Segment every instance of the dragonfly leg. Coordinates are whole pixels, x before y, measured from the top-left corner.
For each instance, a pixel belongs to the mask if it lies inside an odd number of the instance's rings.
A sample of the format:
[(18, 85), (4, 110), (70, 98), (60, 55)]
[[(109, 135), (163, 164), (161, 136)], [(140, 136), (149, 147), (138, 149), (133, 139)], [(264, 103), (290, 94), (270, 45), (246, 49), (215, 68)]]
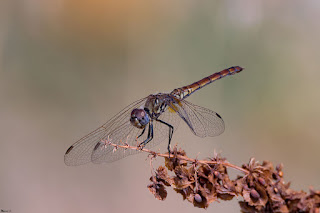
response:
[(153, 123), (152, 120), (149, 124), (148, 132), (148, 136), (147, 139), (140, 143), (139, 146), (141, 149), (148, 143), (153, 139)]
[(167, 125), (169, 128), (169, 141), (167, 149), (168, 149), (169, 155), (169, 159), (170, 157), (170, 152), (171, 154), (170, 146), (171, 140), (173, 135), (174, 127), (171, 125), (161, 120), (158, 119), (156, 120), (163, 124)]
[[(142, 132), (137, 138), (137, 139), (140, 138), (144, 133), (146, 128), (145, 126)], [(148, 136), (149, 138), (149, 134), (148, 132)], [(149, 127), (149, 129), (150, 129), (150, 128)]]

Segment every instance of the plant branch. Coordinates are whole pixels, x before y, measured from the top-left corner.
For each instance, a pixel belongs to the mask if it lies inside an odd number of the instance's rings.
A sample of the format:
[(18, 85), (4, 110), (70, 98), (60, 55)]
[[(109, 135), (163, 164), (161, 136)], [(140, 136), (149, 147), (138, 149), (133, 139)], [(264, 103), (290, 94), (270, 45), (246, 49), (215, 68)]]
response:
[[(111, 139), (101, 141), (106, 146), (112, 146), (115, 152), (119, 149), (130, 149), (139, 151), (149, 153), (150, 159), (151, 175), (150, 179), (151, 183), (147, 187), (155, 197), (160, 200), (165, 200), (167, 196), (166, 187), (171, 187), (178, 193), (182, 195), (183, 199), (192, 203), (195, 207), (206, 208), (213, 202), (219, 200), (230, 200), (237, 196), (242, 196), (243, 201), (238, 201), (242, 212), (320, 212), (320, 191), (310, 189), (309, 193), (302, 191), (296, 191), (290, 188), (290, 184), (285, 182), (283, 177), (282, 164), (278, 165), (274, 168), (273, 164), (267, 160), (259, 163), (252, 157), (247, 164), (244, 164), (240, 167), (230, 163), (218, 154), (208, 160), (200, 160), (187, 157), (184, 151), (175, 147), (171, 153), (162, 154), (145, 148), (140, 146), (132, 146), (126, 143), (118, 144), (111, 143)], [(157, 157), (163, 157), (165, 160), (165, 166), (160, 166), (155, 171), (151, 162)], [(228, 167), (244, 173), (233, 180), (228, 176)], [(169, 175), (169, 171), (174, 175)]]
[(156, 157), (172, 158), (176, 158), (180, 160), (184, 160), (185, 161), (194, 163), (211, 165), (220, 164), (233, 169), (243, 172), (244, 174), (248, 174), (250, 172), (247, 170), (242, 168), (225, 161), (207, 160), (199, 160), (187, 157), (188, 156), (178, 155), (170, 155), (169, 157), (169, 153), (163, 153), (165, 154), (160, 153), (147, 149), (143, 147), (136, 146), (132, 146), (126, 143), (122, 143), (124, 144), (122, 145), (111, 143), (111, 141), (102, 141), (107, 144), (114, 147), (114, 151), (117, 151), (118, 147), (119, 148), (125, 149), (123, 150), (130, 149), (148, 153)]

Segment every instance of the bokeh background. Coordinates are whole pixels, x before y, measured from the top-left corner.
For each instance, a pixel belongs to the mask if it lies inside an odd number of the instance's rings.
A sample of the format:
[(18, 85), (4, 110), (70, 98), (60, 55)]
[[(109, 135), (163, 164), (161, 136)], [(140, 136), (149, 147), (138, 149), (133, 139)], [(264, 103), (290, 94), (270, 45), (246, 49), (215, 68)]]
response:
[[(111, 164), (89, 164), (78, 167), (69, 167), (64, 164), (63, 157), (67, 148), (81, 137), (98, 127), (131, 102), (155, 92), (168, 92), (175, 88), (191, 83), (213, 73), (234, 65), (245, 67), (243, 72), (220, 80), (204, 88), (187, 99), (192, 102), (218, 112), (225, 119), (226, 131), (220, 137), (200, 139), (195, 136), (182, 124), (174, 135), (173, 142), (184, 148), (190, 157), (213, 157), (213, 151), (221, 152), (231, 162), (238, 165), (249, 161), (250, 157), (284, 164), (285, 179), (292, 182), (292, 187), (297, 190), (308, 190), (309, 186), (320, 187), (319, 151), (320, 147), (320, 82), (320, 1), (258, 1), (254, 0), (236, 1), (166, 1), (146, 0), (124, 1), (96, 0), (92, 1), (76, 0), (45, 1), (41, 0), (1, 0), (0, 5), (0, 209), (18, 212), (205, 212), (195, 208), (170, 189), (167, 198), (164, 202), (156, 200), (146, 187), (149, 183), (150, 169), (146, 154), (131, 156)], [(211, 204), (208, 211), (223, 212), (239, 212), (239, 207), (236, 198), (232, 201)], [(155, 148), (165, 151), (165, 143)], [(155, 164), (164, 163), (159, 158)]]

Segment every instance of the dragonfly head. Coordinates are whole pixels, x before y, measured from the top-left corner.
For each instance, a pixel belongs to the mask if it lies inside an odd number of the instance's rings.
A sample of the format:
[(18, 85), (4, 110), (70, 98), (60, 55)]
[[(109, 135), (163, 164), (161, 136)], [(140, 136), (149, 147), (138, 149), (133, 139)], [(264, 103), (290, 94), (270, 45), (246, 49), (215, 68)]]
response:
[(145, 128), (145, 126), (149, 123), (150, 119), (150, 118), (147, 112), (143, 109), (133, 109), (131, 113), (130, 121), (132, 125), (136, 127), (141, 129)]

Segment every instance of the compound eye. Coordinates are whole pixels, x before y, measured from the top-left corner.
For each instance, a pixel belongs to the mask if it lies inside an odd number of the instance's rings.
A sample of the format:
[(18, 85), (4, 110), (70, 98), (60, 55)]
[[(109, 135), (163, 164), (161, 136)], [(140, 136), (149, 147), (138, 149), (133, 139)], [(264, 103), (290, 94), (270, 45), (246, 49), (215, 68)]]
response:
[(145, 110), (141, 109), (133, 109), (131, 113), (131, 118), (135, 118), (140, 119), (144, 117), (145, 117), (146, 113)]
[(145, 110), (141, 109), (133, 109), (131, 113), (131, 116), (130, 121), (132, 125), (139, 128), (143, 128), (148, 124), (150, 120), (148, 115)]

